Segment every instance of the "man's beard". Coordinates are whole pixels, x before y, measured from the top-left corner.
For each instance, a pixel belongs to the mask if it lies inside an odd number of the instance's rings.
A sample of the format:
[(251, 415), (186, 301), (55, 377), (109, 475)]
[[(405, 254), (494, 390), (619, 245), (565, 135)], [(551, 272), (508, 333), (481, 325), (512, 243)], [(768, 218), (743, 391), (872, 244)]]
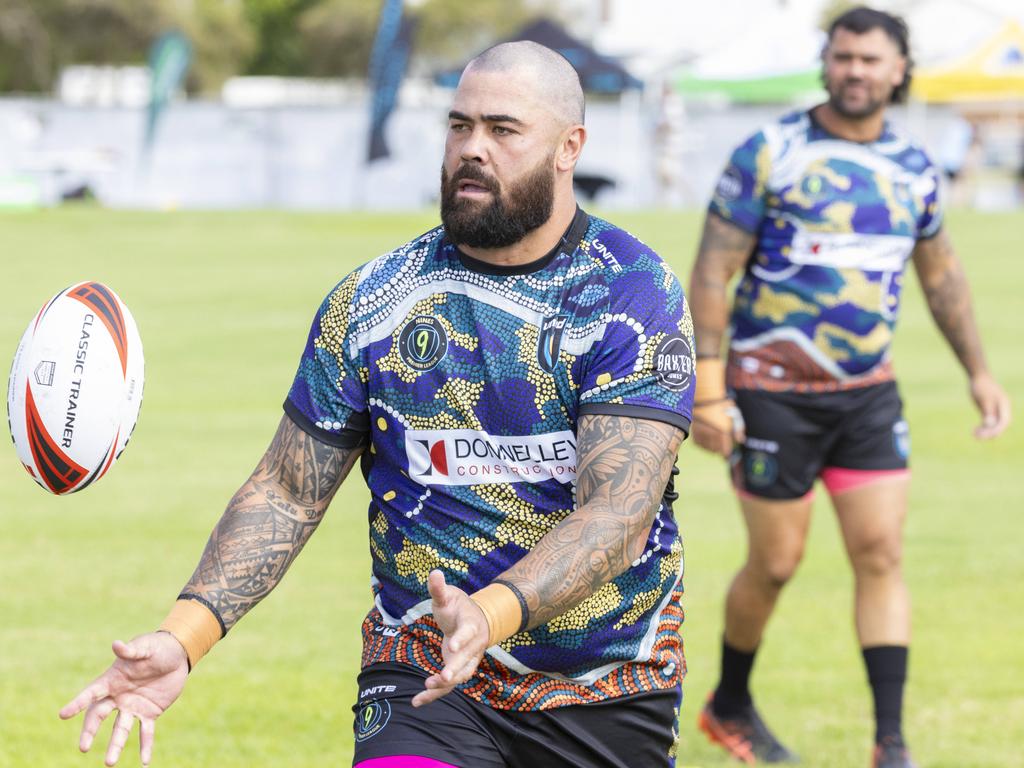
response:
[(854, 119), (866, 118), (876, 114), (888, 104), (891, 92), (880, 100), (874, 99), (870, 93), (869, 86), (864, 84), (868, 96), (863, 105), (855, 108), (848, 107), (842, 98), (842, 88), (849, 83), (844, 83), (834, 86), (830, 83), (826, 82), (827, 89), (829, 94), (829, 103), (833, 110), (843, 117)]
[[(538, 166), (509, 188), (506, 194), (502, 195), (497, 181), (472, 164), (463, 164), (450, 179), (442, 166), (441, 183), (441, 219), (448, 237), (455, 243), (476, 248), (499, 248), (511, 246), (548, 221), (553, 210), (554, 194), (554, 171), (551, 164), (552, 158), (546, 158)], [(492, 193), (492, 200), (488, 205), (457, 197), (458, 183), (462, 180), (470, 180)]]

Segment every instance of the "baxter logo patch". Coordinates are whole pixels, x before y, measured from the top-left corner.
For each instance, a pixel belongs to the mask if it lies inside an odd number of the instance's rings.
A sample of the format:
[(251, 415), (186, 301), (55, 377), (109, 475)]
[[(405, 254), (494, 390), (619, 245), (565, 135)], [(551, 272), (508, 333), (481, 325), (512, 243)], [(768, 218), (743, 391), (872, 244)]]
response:
[(437, 318), (426, 315), (418, 315), (407, 322), (400, 333), (398, 342), (399, 354), (406, 365), (417, 371), (426, 371), (432, 369), (448, 352), (448, 337), (444, 327)]
[(539, 435), (521, 436), (498, 436), (475, 430), (408, 430), (404, 435), (410, 478), (422, 485), (436, 485), (455, 486), (525, 482), (538, 483), (553, 479), (566, 484), (576, 478), (576, 442), (574, 434), (568, 430)]
[(667, 389), (674, 391), (682, 391), (688, 387), (693, 378), (694, 364), (689, 342), (682, 334), (673, 334), (665, 338), (657, 348), (654, 358), (654, 365), (658, 383)]

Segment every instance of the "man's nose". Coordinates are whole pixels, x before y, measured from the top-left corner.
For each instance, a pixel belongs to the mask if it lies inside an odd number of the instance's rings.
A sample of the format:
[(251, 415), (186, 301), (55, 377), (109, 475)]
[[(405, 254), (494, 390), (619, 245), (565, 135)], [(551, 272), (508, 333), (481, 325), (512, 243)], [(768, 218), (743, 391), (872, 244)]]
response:
[(463, 142), (460, 148), (460, 158), (465, 162), (473, 162), (481, 164), (485, 162), (487, 156), (487, 152), (485, 126), (478, 126), (473, 129)]

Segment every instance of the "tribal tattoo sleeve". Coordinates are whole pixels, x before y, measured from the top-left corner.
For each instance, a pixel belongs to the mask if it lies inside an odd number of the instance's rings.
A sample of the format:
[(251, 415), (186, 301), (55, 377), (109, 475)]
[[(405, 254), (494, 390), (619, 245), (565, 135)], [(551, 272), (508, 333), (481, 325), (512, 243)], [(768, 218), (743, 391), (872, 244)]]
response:
[(962, 266), (944, 229), (933, 237), (919, 241), (913, 253), (915, 267), (932, 316), (966, 371), (971, 375), (986, 367), (982, 344), (973, 312), (969, 286)]
[(684, 433), (676, 427), (657, 421), (619, 416), (591, 415), (580, 418), (577, 441), (579, 468), (577, 475), (578, 508), (538, 542), (534, 549), (501, 577), (516, 586), (524, 596), (529, 610), (527, 629), (538, 626), (574, 607), (630, 567), (631, 563), (640, 555), (658, 510)]
[(226, 631), (275, 587), (321, 521), (334, 494), (352, 467), (362, 448), (337, 448), (318, 441), (297, 427), (288, 416), (284, 416), (268, 449), (253, 473), (232, 499), (212, 533), (197, 568), (181, 594), (181, 598), (198, 598), (218, 614)]
[(698, 356), (718, 357), (721, 353), (721, 341), (729, 322), (730, 302), (727, 285), (735, 273), (745, 265), (756, 244), (756, 237), (710, 211), (706, 217), (700, 245), (692, 272), (688, 298), (694, 323)]

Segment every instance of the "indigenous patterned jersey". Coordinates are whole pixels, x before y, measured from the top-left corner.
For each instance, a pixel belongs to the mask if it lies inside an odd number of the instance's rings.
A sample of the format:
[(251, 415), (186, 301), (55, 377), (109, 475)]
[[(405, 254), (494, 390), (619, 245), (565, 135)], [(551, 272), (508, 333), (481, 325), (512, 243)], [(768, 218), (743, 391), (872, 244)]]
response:
[[(581, 414), (637, 416), (689, 429), (694, 376), (692, 324), (679, 282), (657, 254), (622, 230), (580, 211), (559, 246), (541, 261), (519, 268), (492, 268), (461, 253), (439, 227), (347, 276), (327, 297), (316, 316), (285, 410), (298, 425), (324, 442), (346, 447), (369, 441), (362, 468), (372, 495), (369, 518), (375, 605), (365, 621), (363, 664), (396, 660), (434, 672), (441, 668), (440, 632), (432, 619), (426, 581), (430, 569), (441, 568), (449, 582), (472, 594), (517, 562), (576, 507), (576, 427)], [(633, 566), (571, 611), (489, 649), (475, 677), (461, 690), (499, 709), (541, 709), (678, 686), (683, 670), (679, 636), (682, 546), (669, 502), (662, 503), (642, 553)]]
[(897, 315), (905, 265), (918, 239), (934, 236), (941, 226), (937, 173), (925, 153), (886, 128), (878, 141), (862, 144), (838, 139), (824, 130), (807, 111), (790, 115), (758, 132), (735, 151), (713, 194), (710, 211), (757, 236), (757, 245), (735, 294), (728, 377), (732, 387), (813, 392), (859, 387), (892, 379), (889, 350)]

